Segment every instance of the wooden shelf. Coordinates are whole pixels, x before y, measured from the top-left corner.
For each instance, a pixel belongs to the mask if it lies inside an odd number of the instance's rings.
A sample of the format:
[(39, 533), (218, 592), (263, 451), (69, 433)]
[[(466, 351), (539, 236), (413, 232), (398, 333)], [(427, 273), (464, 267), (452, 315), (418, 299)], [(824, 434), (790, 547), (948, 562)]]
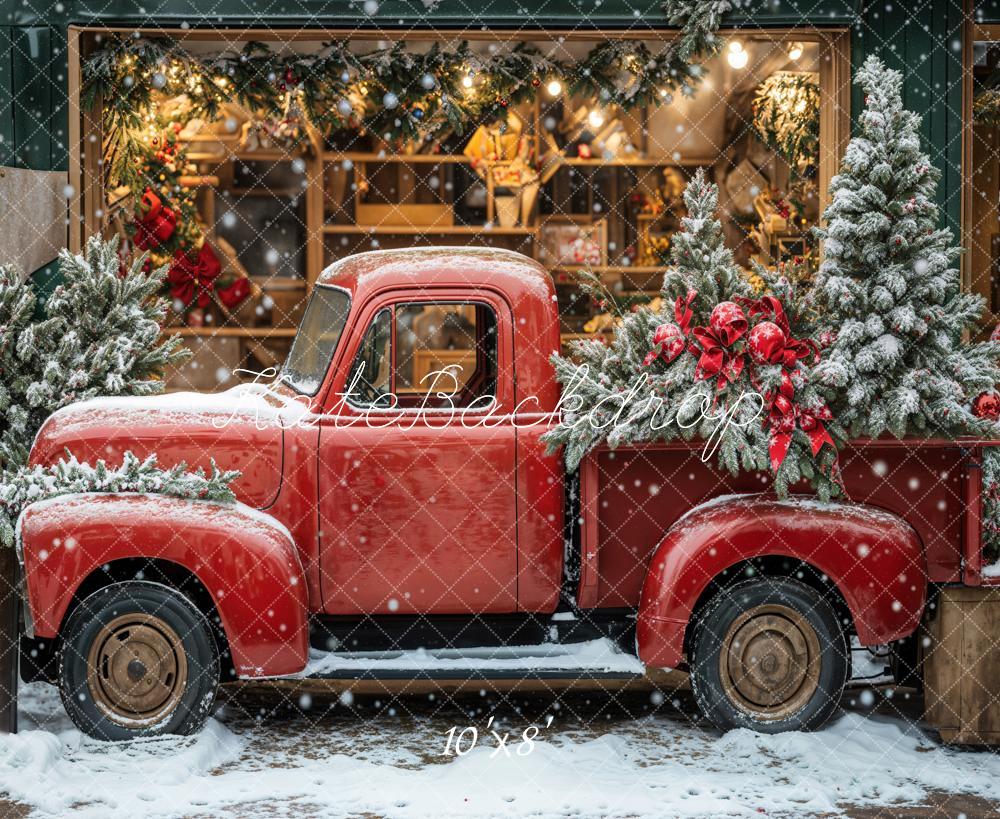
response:
[(193, 337), (208, 338), (253, 338), (257, 339), (286, 338), (292, 338), (297, 332), (296, 328), (272, 328), (266, 327), (252, 328), (230, 327), (168, 327), (163, 330), (164, 334), (189, 338)]
[(505, 228), (497, 226), (492, 227), (480, 226), (451, 226), (435, 227), (431, 226), (385, 225), (368, 226), (347, 224), (325, 224), (322, 232), (329, 234), (343, 234), (366, 235), (370, 234), (409, 235), (467, 235), (471, 236), (508, 235), (516, 235), (535, 236), (538, 228), (524, 227)]
[(278, 162), (307, 158), (307, 154), (302, 151), (289, 152), (281, 150), (242, 151), (232, 151), (228, 149), (220, 153), (188, 151), (188, 160), (196, 162), (204, 162), (251, 161)]
[[(347, 160), (357, 162), (395, 164), (472, 164), (472, 159), (460, 154), (414, 154), (410, 155), (369, 153), (365, 152), (327, 152), (322, 153), (323, 161), (340, 162)], [(598, 158), (565, 157), (553, 161), (570, 166), (597, 167), (695, 167), (714, 165), (717, 159), (682, 157), (680, 159), (641, 157), (608, 159)]]
[(566, 157), (561, 163), (571, 166), (596, 167), (697, 167), (714, 165), (717, 160), (702, 158), (696, 158), (682, 157), (676, 160), (671, 158), (652, 158), (644, 157), (608, 159), (596, 158)]
[(365, 152), (345, 152), (325, 151), (322, 155), (322, 160), (330, 162), (340, 162), (347, 160), (354, 162), (408, 164), (471, 164), (471, 159), (461, 154), (388, 154)]

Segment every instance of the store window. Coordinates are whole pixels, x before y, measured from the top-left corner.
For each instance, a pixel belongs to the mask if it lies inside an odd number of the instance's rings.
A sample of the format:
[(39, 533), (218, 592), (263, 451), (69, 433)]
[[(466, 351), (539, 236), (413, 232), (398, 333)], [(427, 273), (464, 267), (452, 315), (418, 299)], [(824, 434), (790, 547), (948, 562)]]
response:
[(964, 260), (966, 280), (973, 291), (979, 293), (986, 299), (987, 309), (983, 321), (984, 331), (995, 325), (1000, 317), (1000, 26), (980, 26), (970, 51), (971, 59), (967, 89), (971, 102), (972, 124), (967, 133), (966, 155), (967, 169), (965, 176), (966, 191), (964, 221), (965, 230), (964, 243), (968, 252)]
[[(284, 363), (314, 284), (326, 265), (357, 252), (415, 246), (494, 246), (516, 250), (540, 261), (555, 279), (563, 344), (580, 337), (611, 337), (615, 326), (609, 314), (580, 287), (580, 274), (593, 274), (615, 299), (631, 307), (655, 306), (673, 235), (684, 215), (683, 187), (700, 168), (718, 185), (720, 213), (728, 245), (750, 277), (753, 263), (794, 266), (797, 275), (810, 276), (819, 252), (811, 230), (818, 222), (829, 178), (844, 147), (849, 125), (846, 32), (811, 30), (807, 32), (722, 32), (726, 46), (704, 65), (705, 79), (695, 88), (650, 87), (636, 79), (665, 49), (673, 33), (617, 36), (485, 33), (469, 42), (424, 33), (393, 43), (352, 32), (345, 45), (329, 32), (298, 31), (253, 48), (253, 60), (286, 60), (269, 110), (249, 110), (231, 90), (245, 62), (223, 63), (248, 43), (177, 38), (178, 48), (139, 76), (151, 86), (130, 153), (120, 143), (122, 131), (101, 132), (121, 99), (105, 99), (81, 121), (82, 233), (117, 232), (176, 269), (169, 289), (174, 308), (167, 331), (185, 336), (197, 353), (192, 363), (169, 379), (170, 388), (216, 389), (230, 386), (221, 375), (241, 367), (255, 372)], [(346, 89), (314, 106), (296, 81), (295, 61), (330, 57), (338, 47), (349, 52)], [(496, 95), (491, 65), (514, 52), (533, 54), (540, 68), (512, 100)], [(398, 88), (369, 87), (358, 66), (447, 54)], [(410, 361), (394, 361), (401, 389), (412, 389), (432, 355), (415, 347)], [(225, 92), (213, 116), (205, 116), (186, 90), (210, 80)], [(114, 38), (83, 33), (88, 53), (114, 48)], [(444, 71), (463, 99), (443, 113)], [(118, 159), (139, 152), (139, 174), (119, 173)], [(616, 51), (616, 71), (584, 69), (601, 65), (609, 47)], [(601, 81), (570, 81), (597, 73)]]

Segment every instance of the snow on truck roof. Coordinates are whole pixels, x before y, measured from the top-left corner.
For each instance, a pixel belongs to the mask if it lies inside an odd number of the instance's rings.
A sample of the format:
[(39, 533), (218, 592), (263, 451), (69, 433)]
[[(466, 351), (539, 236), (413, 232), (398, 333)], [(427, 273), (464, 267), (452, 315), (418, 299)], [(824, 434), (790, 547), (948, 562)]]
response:
[(552, 279), (544, 267), (536, 261), (518, 252), (499, 248), (455, 247), (430, 247), (384, 250), (361, 253), (334, 262), (321, 273), (318, 283), (343, 287), (355, 293), (361, 290), (373, 292), (385, 287), (420, 285), (490, 286), (499, 288), (512, 296), (528, 289), (535, 297), (548, 298), (555, 292)]

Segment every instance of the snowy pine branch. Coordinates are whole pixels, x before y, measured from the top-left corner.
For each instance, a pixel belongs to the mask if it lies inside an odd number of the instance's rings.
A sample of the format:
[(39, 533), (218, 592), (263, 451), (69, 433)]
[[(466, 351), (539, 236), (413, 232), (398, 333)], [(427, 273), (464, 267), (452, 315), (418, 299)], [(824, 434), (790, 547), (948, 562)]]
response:
[(132, 452), (125, 452), (121, 466), (111, 468), (102, 460), (93, 465), (79, 462), (71, 455), (50, 466), (22, 467), (0, 481), (0, 546), (9, 547), (14, 543), (16, 520), (25, 507), (35, 502), (64, 495), (83, 493), (154, 493), (182, 499), (201, 500), (222, 504), (232, 504), (236, 499), (229, 485), (241, 475), (236, 471), (219, 471), (213, 460), (211, 474), (206, 474), (203, 470), (189, 471), (184, 462), (165, 470), (158, 467), (156, 456), (152, 455), (141, 461)]

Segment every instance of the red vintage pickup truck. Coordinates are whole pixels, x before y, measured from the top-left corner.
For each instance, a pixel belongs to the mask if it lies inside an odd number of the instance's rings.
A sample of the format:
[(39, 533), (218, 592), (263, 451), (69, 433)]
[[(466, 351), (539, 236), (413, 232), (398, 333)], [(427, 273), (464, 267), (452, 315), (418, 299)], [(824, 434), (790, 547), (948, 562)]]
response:
[(67, 407), (50, 418), (33, 444), (32, 464), (51, 464), (68, 450), (80, 460), (118, 462), (124, 452), (239, 470), (236, 506), (135, 494), (67, 496), (30, 505), (21, 516), (19, 554), (24, 575), (25, 675), (59, 684), (67, 710), (82, 730), (104, 739), (196, 730), (209, 715), (219, 682), (280, 677), (358, 680), (472, 681), (475, 688), (521, 680), (556, 686), (582, 680), (635, 681), (649, 669), (687, 669), (700, 707), (715, 724), (771, 731), (819, 727), (834, 711), (851, 672), (851, 637), (862, 646), (893, 644), (900, 673), (914, 672), (916, 634), (932, 596), (946, 584), (982, 585), (978, 457), (984, 441), (856, 441), (840, 455), (847, 498), (823, 504), (806, 495), (781, 500), (768, 493), (768, 475), (723, 473), (692, 444), (649, 445), (594, 451), (571, 477), (539, 439), (558, 419), (560, 394), (549, 360), (560, 344), (556, 296), (548, 272), (527, 257), (507, 251), (439, 248), (366, 253), (337, 262), (321, 275), (286, 363), (274, 384), (216, 394), (97, 400)]

